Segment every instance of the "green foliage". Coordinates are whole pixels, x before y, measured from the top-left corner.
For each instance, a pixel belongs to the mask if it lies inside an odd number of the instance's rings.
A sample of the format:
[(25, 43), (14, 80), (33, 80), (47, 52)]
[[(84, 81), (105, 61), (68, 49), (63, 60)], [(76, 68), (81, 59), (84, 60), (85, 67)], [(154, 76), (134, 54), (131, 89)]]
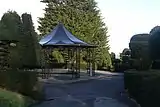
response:
[(145, 70), (149, 69), (151, 64), (151, 60), (149, 54), (149, 48), (148, 50), (149, 47), (145, 45), (144, 46), (142, 41), (142, 44), (136, 43), (138, 44), (134, 44), (134, 47), (132, 44), (131, 51), (131, 58), (135, 60), (136, 61), (138, 61), (139, 65), (138, 69), (141, 70)]
[(64, 59), (62, 55), (59, 51), (55, 50), (52, 52), (53, 57), (56, 59), (57, 59), (57, 63), (64, 63)]
[(120, 55), (121, 61), (121, 69), (124, 71), (128, 69), (130, 69), (131, 65), (131, 58), (130, 57), (131, 53), (129, 49), (127, 48), (125, 48)]
[(14, 48), (12, 47), (9, 49), (10, 55), (9, 65), (13, 68), (21, 68), (23, 65), (28, 66), (33, 66), (37, 65), (39, 61), (36, 60), (41, 58), (40, 57), (38, 53), (40, 53), (39, 50), (37, 38), (37, 35), (34, 29), (31, 16), (30, 14), (26, 14), (26, 13), (22, 15), (22, 21), (21, 18), (15, 11), (9, 11), (3, 15), (1, 20), (0, 23), (0, 39), (5, 40), (15, 40), (19, 42), (15, 44), (18, 44)]
[(11, 92), (6, 90), (0, 89), (0, 107), (28, 107), (32, 102), (33, 104), (33, 100), (32, 100), (29, 98), (21, 95), (17, 93)]
[[(134, 59), (132, 60), (137, 62), (133, 62), (134, 66), (133, 64), (133, 69), (136, 65), (136, 69), (141, 70), (146, 70), (150, 68), (151, 62), (149, 44), (150, 44), (148, 40), (149, 40), (150, 36), (150, 34), (136, 34), (138, 35), (134, 35), (131, 39), (129, 46), (131, 51), (131, 58)], [(137, 63), (139, 64), (136, 64)]]
[(87, 66), (87, 63), (85, 61), (81, 61), (80, 65), (81, 69), (86, 70)]
[(1, 72), (0, 79), (0, 86), (12, 91), (22, 93), (24, 95), (30, 96), (33, 97), (35, 96), (32, 96), (33, 88), (36, 84), (37, 80), (37, 76), (35, 72), (24, 71), (10, 70), (12, 71)]
[(22, 61), (21, 63), (22, 56), (21, 58), (20, 50), (17, 50), (21, 48), (20, 47), (18, 44), (17, 46), (12, 48), (12, 46), (9, 50), (9, 59), (8, 63), (11, 68), (18, 68), (22, 66)]
[(114, 60), (115, 62), (116, 57), (115, 53), (111, 52), (110, 57), (111, 57), (112, 65), (113, 67), (114, 64)]
[(122, 67), (122, 61), (119, 59), (115, 59), (113, 65), (114, 67), (114, 71), (119, 72), (121, 72), (123, 70)]
[(39, 18), (39, 21), (38, 21), (40, 25), (37, 29), (41, 32), (41, 36), (43, 36), (47, 34), (56, 26), (58, 22), (62, 22), (69, 31), (74, 35), (84, 41), (88, 43), (93, 44), (98, 46), (98, 48), (96, 48), (96, 53), (95, 51), (96, 57), (96, 63), (100, 65), (101, 67), (104, 62), (106, 66), (107, 65), (111, 64), (111, 61), (108, 50), (109, 50), (107, 28), (103, 22), (102, 19), (100, 12), (95, 1), (93, 0), (71, 0), (57, 1), (53, 0), (53, 1), (46, 0), (42, 0), (42, 2), (46, 4), (47, 6), (45, 9), (45, 11), (44, 18)]
[(19, 15), (14, 11), (9, 11), (3, 15), (0, 22), (0, 32), (1, 30), (0, 34), (0, 38), (2, 39), (9, 40), (20, 40), (20, 37), (22, 34), (23, 29), (21, 19)]
[(114, 60), (116, 57), (115, 53), (113, 52), (112, 51), (110, 55), (112, 60)]
[(8, 43), (5, 42), (7, 41), (0, 41), (0, 68), (1, 70), (6, 71), (8, 67), (8, 62), (9, 58), (8, 55), (9, 57), (8, 48)]
[(160, 55), (159, 57), (160, 51), (159, 52), (160, 42), (160, 27), (158, 26), (157, 26), (153, 28), (150, 33), (150, 37), (148, 43), (149, 41), (149, 50), (150, 54), (149, 54), (152, 61), (153, 61), (152, 65), (152, 69), (160, 69), (160, 60), (159, 62), (160, 58)]
[[(34, 30), (33, 24), (31, 18), (32, 17), (28, 14), (23, 14), (22, 17), (22, 21), (21, 18), (16, 12), (9, 11), (3, 15), (1, 20), (0, 23), (0, 39), (5, 40), (14, 40), (19, 42), (17, 44), (16, 42), (16, 47), (11, 47), (8, 49), (10, 54), (9, 55), (9, 66), (14, 70), (3, 72), (1, 72), (0, 77), (0, 86), (6, 88), (6, 89), (21, 93), (24, 95), (26, 95), (34, 98), (36, 96), (34, 96), (36, 92), (33, 89), (37, 81), (37, 77), (35, 72), (31, 72), (17, 71), (17, 68), (21, 68), (23, 65), (30, 66), (35, 66), (37, 63), (36, 52), (38, 51), (34, 49), (36, 48), (37, 49), (38, 44), (37, 39), (37, 35), (35, 31)], [(14, 106), (17, 107), (19, 106)]]
[(131, 54), (130, 49), (126, 48), (122, 51), (123, 56), (124, 55), (128, 55), (129, 56)]
[[(20, 41), (21, 39), (22, 34), (23, 36), (23, 28), (21, 19), (19, 15), (14, 11), (12, 12), (13, 11), (9, 11), (3, 15), (0, 22), (0, 39), (7, 40), (13, 40)], [(23, 44), (19, 43), (18, 43), (16, 47), (13, 49), (9, 50), (11, 54), (9, 64), (10, 62), (10, 66), (17, 68), (15, 67), (20, 67), (22, 66), (21, 59), (22, 59), (21, 54), (21, 45)], [(15, 65), (12, 65), (13, 64)]]
[(23, 55), (22, 60), (24, 65), (31, 66), (36, 66), (37, 64), (37, 56), (38, 54), (36, 50), (38, 49), (38, 46), (37, 35), (34, 29), (34, 28), (31, 15), (26, 13), (22, 14), (22, 19), (24, 31), (23, 30), (24, 34), (21, 42), (23, 43), (23, 48), (22, 57)]
[(159, 49), (160, 45), (160, 33), (159, 26), (156, 27), (155, 27), (151, 30), (150, 34), (149, 43), (150, 55), (152, 59), (153, 60), (160, 59), (160, 55), (159, 57), (160, 51)]
[(136, 99), (139, 104), (143, 107), (159, 107), (160, 105), (159, 101), (160, 97), (160, 88), (159, 84), (160, 80), (160, 75), (159, 71), (143, 72), (137, 72), (134, 71), (130, 72), (125, 72), (124, 78), (125, 82), (125, 87), (133, 98)]

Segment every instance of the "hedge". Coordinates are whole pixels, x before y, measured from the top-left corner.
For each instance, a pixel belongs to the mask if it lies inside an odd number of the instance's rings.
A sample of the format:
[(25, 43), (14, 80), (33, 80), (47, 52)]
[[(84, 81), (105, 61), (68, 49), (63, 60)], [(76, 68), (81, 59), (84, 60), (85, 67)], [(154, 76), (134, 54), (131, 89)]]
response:
[(8, 90), (12, 90), (11, 91), (20, 93), (26, 96), (28, 96), (36, 100), (37, 100), (41, 99), (40, 95), (41, 93), (37, 91), (39, 90), (34, 90), (35, 85), (36, 87), (37, 81), (37, 76), (36, 72), (25, 71), (11, 70), (10, 71), (2, 72), (0, 74), (0, 87), (2, 87)]
[(160, 100), (159, 102), (160, 96), (160, 72), (153, 71), (143, 72), (128, 72), (128, 71), (124, 73), (124, 77), (125, 87), (128, 91), (131, 96), (132, 97), (143, 107), (160, 107)]
[(28, 97), (23, 96), (17, 93), (5, 90), (0, 88), (0, 107), (27, 107), (31, 104), (35, 102)]

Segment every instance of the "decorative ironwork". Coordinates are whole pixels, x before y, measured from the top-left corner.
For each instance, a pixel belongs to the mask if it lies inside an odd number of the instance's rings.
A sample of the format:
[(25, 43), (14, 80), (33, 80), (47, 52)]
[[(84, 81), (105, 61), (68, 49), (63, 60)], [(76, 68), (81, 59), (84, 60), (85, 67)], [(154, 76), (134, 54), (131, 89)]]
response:
[[(66, 29), (62, 23), (59, 23), (54, 30), (50, 31), (52, 32), (40, 40), (39, 44), (43, 47), (42, 48), (47, 50), (49, 48), (53, 50), (54, 49), (59, 49), (59, 51), (63, 51), (65, 54), (65, 51), (67, 51), (65, 56), (64, 54), (65, 60), (65, 62), (67, 66), (66, 68), (68, 69), (68, 73), (70, 73), (72, 74), (72, 78), (79, 78), (80, 76), (80, 56), (82, 48), (87, 50), (87, 73), (89, 74), (93, 74), (94, 70), (92, 69), (95, 69), (93, 60), (91, 60), (94, 53), (94, 51), (90, 51), (93, 49), (91, 48), (95, 48), (95, 46), (87, 44), (87, 43), (77, 38), (73, 35)], [(47, 52), (49, 53), (45, 52), (45, 60), (49, 61), (49, 56), (47, 54), (51, 53), (51, 51), (49, 51)], [(44, 68), (49, 64), (45, 64)]]

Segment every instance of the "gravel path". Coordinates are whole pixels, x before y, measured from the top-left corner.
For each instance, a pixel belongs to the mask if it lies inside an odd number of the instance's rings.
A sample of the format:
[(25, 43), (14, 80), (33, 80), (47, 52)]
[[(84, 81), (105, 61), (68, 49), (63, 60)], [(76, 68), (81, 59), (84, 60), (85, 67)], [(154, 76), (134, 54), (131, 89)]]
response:
[[(44, 87), (45, 87), (46, 99), (49, 101), (45, 101), (38, 105), (34, 106), (35, 107), (137, 107), (136, 104), (131, 101), (126, 94), (123, 94), (124, 90), (123, 77), (123, 75), (120, 75), (114, 76), (111, 74), (103, 74), (107, 76), (106, 77), (99, 79), (91, 80), (93, 81), (79, 82), (71, 84), (45, 84)], [(107, 78), (108, 75), (112, 75), (108, 77)]]

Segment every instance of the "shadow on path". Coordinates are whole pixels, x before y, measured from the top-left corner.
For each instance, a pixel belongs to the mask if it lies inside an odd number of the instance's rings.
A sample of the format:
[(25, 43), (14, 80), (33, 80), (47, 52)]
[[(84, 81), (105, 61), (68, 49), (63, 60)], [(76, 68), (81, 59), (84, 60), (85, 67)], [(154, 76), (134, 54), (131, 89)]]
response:
[[(100, 79), (96, 79), (91, 81), (85, 82), (79, 82), (72, 84), (44, 84), (44, 91), (46, 95), (46, 100), (49, 100), (44, 102), (43, 102), (39, 105), (33, 107), (137, 107), (137, 105), (128, 98), (127, 94), (123, 93), (125, 92), (124, 87), (123, 75), (111, 75), (109, 76), (106, 74), (105, 73), (106, 77)], [(96, 105), (98, 104), (99, 106)]]

